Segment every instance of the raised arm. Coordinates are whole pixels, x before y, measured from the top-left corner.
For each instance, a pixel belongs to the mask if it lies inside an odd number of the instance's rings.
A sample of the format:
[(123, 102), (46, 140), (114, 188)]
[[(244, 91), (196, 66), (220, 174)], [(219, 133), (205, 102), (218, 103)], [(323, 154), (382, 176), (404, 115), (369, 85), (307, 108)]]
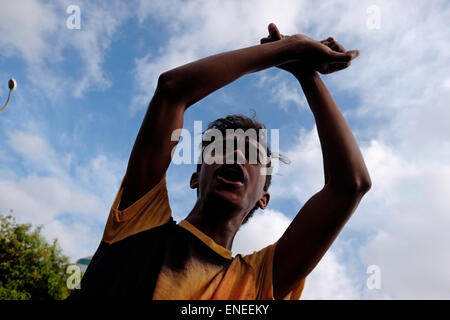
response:
[[(299, 81), (315, 118), (322, 151), (325, 175), (324, 187), (307, 201), (279, 240), (275, 252), (273, 277), (275, 298), (282, 298), (289, 292), (298, 281), (306, 277), (315, 267), (334, 241), (345, 224), (355, 210), (364, 194), (370, 189), (371, 181), (363, 159), (356, 141), (348, 125), (339, 109), (319, 75), (314, 69), (319, 70), (324, 73), (329, 73), (346, 68), (350, 65), (350, 59), (347, 63), (333, 64), (318, 69), (299, 63), (281, 64), (281, 68), (292, 73)], [(319, 43), (335, 51), (350, 54), (352, 58), (358, 56), (356, 51), (347, 51), (330, 37)], [(261, 41), (273, 41), (282, 37), (274, 25), (269, 25), (270, 36)]]
[(171, 141), (171, 134), (176, 129), (182, 128), (184, 111), (191, 105), (218, 89), (235, 80), (245, 74), (280, 64), (284, 62), (297, 60), (303, 46), (297, 39), (284, 39), (286, 40), (236, 50), (215, 55), (187, 64), (161, 74), (158, 80), (158, 84), (143, 121), (131, 153), (124, 181), (124, 188), (121, 201), (119, 205), (119, 211), (127, 208), (141, 197), (161, 180), (171, 162), (171, 152), (179, 141)]

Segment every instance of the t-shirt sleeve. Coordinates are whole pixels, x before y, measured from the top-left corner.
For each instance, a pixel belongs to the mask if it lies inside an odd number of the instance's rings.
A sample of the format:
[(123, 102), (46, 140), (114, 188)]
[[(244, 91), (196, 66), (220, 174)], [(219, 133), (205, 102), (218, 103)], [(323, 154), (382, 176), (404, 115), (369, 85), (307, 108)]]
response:
[[(274, 300), (273, 289), (273, 258), (277, 242), (251, 254), (243, 256), (243, 259), (255, 270), (256, 284), (256, 300)], [(306, 278), (304, 278), (296, 283), (295, 287), (282, 299), (284, 300), (298, 300), (302, 293)]]
[(162, 225), (168, 222), (171, 216), (171, 211), (166, 184), (166, 175), (164, 175), (160, 182), (151, 189), (144, 195), (130, 206), (123, 210), (118, 210), (123, 191), (123, 185), (125, 178), (123, 178), (117, 194), (110, 211), (103, 235), (102, 241), (108, 243), (114, 243), (127, 237)]

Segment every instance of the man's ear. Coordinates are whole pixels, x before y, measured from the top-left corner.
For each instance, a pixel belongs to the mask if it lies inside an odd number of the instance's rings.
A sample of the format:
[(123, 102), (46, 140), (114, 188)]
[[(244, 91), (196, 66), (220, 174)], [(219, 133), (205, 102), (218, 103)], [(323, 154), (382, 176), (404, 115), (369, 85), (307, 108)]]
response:
[(258, 207), (262, 209), (263, 211), (266, 208), (269, 202), (270, 198), (270, 194), (268, 192), (264, 191), (261, 197), (258, 201), (257, 203)]
[(197, 189), (199, 184), (198, 178), (199, 180), (199, 176), (198, 172), (194, 172), (191, 176), (190, 183), (190, 187), (193, 189)]

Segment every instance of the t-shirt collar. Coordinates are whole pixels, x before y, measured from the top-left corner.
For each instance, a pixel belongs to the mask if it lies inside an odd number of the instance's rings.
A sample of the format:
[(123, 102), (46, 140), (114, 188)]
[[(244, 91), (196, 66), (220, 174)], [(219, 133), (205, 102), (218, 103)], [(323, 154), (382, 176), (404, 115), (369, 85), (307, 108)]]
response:
[(195, 236), (207, 245), (207, 246), (220, 255), (225, 258), (230, 259), (232, 258), (232, 252), (226, 248), (218, 244), (211, 238), (205, 234), (200, 230), (186, 220), (182, 220), (177, 224), (192, 233)]

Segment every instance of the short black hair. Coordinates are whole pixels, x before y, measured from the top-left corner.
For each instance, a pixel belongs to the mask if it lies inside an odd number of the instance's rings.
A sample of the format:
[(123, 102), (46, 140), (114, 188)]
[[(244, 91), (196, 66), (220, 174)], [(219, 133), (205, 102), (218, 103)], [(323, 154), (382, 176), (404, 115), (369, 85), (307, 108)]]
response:
[[(253, 129), (257, 130), (262, 129), (266, 129), (265, 125), (256, 120), (256, 114), (251, 118), (241, 114), (232, 114), (222, 118), (217, 119), (209, 123), (207, 128), (202, 134), (211, 129), (216, 129), (220, 131), (224, 136), (227, 129), (241, 129), (245, 131), (249, 129)], [(272, 178), (271, 174), (267, 174), (266, 179), (263, 190), (267, 192), (271, 183)], [(247, 215), (244, 220), (242, 224), (244, 224), (251, 218), (258, 207), (256, 204), (255, 206)], [(265, 143), (266, 153), (269, 160), (267, 167), (271, 166), (270, 158), (271, 156), (271, 152), (270, 148), (267, 143)], [(210, 141), (204, 141), (202, 138), (202, 142), (201, 146), (202, 150), (212, 142)], [(197, 172), (200, 172), (201, 167), (201, 163), (197, 163)]]

